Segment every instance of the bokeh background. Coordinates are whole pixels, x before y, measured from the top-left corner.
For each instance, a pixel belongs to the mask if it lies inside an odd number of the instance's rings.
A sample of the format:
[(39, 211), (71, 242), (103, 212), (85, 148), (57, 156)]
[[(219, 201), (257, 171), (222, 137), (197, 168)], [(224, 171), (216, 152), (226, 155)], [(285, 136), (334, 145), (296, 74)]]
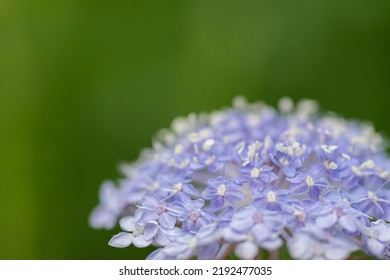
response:
[(172, 1), (0, 0), (0, 259), (143, 259), (148, 253), (148, 249), (111, 249), (106, 243), (119, 229), (108, 232), (89, 229), (87, 221), (90, 211), (98, 202), (97, 193), (101, 180), (118, 178), (117, 164), (122, 161), (136, 159), (141, 148), (150, 146), (152, 137), (159, 128), (167, 127), (174, 117), (192, 112), (208, 111), (229, 105), (234, 96), (241, 95), (252, 101), (261, 99), (274, 106), (281, 96), (289, 96), (294, 99), (311, 98), (318, 100), (323, 109), (334, 111), (346, 117), (371, 120), (379, 131), (390, 135), (389, 109), (390, 93), (390, 1), (252, 1), (204, 0)]

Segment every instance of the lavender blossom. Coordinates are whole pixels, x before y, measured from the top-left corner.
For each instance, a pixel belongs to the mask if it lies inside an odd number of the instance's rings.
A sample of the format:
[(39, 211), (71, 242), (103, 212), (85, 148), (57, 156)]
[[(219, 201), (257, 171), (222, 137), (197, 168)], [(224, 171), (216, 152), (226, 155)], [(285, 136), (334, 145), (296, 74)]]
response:
[(371, 223), (371, 227), (365, 227), (364, 225), (360, 225), (361, 230), (362, 234), (362, 239), (364, 248), (370, 255), (384, 257), (389, 254), (390, 246), (390, 224), (388, 224), (382, 220), (378, 220)]
[(350, 255), (354, 251), (358, 249), (356, 242), (338, 233), (330, 233), (324, 232), (318, 229), (306, 228), (296, 232), (292, 238), (288, 242), (288, 248), (293, 258), (300, 259), (344, 259)]
[(218, 178), (208, 180), (207, 183), (208, 187), (203, 191), (203, 197), (208, 200), (210, 200), (210, 206), (211, 210), (215, 211), (223, 207), (226, 200), (227, 201), (233, 203), (241, 201), (244, 197), (240, 190), (240, 186), (228, 179), (221, 176), (217, 177)]
[(236, 98), (233, 108), (197, 116), (193, 114), (173, 121), (171, 128), (160, 131), (153, 143), (153, 148), (144, 151), (138, 161), (120, 166), (124, 177), (116, 183), (106, 182), (102, 185), (99, 196), (101, 203), (91, 212), (90, 225), (95, 228), (113, 229), (118, 222), (123, 231), (113, 236), (109, 242), (110, 246), (122, 248), (132, 245), (140, 248), (153, 245), (158, 248), (146, 259), (226, 259), (233, 255), (242, 259), (258, 259), (265, 250), (274, 258), (282, 247), (286, 247), (291, 257), (297, 259), (347, 259), (354, 251), (362, 251), (371, 256), (390, 260), (390, 160), (386, 153), (385, 141), (370, 125), (356, 121), (349, 121), (330, 114), (320, 115), (317, 111), (317, 104), (309, 100), (300, 101), (295, 108), (291, 100), (286, 97), (279, 102), (279, 111), (260, 103), (249, 104), (242, 98)]
[(100, 203), (92, 212), (89, 220), (90, 224), (93, 228), (97, 228), (112, 229), (115, 225), (117, 221), (118, 217), (124, 209), (125, 204), (122, 197), (120, 196), (119, 191), (112, 181), (104, 181), (101, 186), (99, 195)]

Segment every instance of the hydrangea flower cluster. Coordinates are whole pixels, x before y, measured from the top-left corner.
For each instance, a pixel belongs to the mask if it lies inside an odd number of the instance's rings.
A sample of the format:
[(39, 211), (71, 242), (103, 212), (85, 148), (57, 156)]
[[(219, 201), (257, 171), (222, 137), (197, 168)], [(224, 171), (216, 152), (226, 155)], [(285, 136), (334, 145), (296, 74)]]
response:
[(113, 229), (118, 221), (123, 231), (112, 237), (108, 245), (121, 248), (133, 245), (140, 248), (152, 245), (158, 247), (147, 259), (226, 259), (233, 255), (242, 259), (257, 259), (263, 251), (267, 251), (269, 256), (278, 257), (278, 250), (285, 245), (291, 257), (297, 259), (346, 259), (355, 251), (361, 250), (372, 257), (390, 259), (390, 161), (386, 153), (383, 139), (369, 124), (356, 121), (348, 121), (330, 113), (319, 115), (315, 101), (302, 100), (295, 106), (289, 98), (280, 99), (278, 111), (261, 103), (248, 104), (243, 98), (236, 98), (233, 107), (208, 114), (194, 115), (174, 120), (171, 129), (160, 131), (151, 149), (145, 150), (137, 162), (122, 165), (121, 169), (125, 176), (116, 183), (103, 182), (100, 192), (100, 203), (91, 214), (90, 223), (93, 228)]

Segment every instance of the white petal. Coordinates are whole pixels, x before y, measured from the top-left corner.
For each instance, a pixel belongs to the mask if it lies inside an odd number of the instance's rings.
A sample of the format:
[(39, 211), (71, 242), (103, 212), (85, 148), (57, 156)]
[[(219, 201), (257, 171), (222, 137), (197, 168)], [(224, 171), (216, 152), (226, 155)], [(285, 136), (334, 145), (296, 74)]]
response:
[(166, 257), (163, 253), (163, 250), (161, 249), (157, 249), (147, 256), (146, 260), (162, 260), (166, 259)]
[(99, 229), (103, 228), (108, 230), (113, 229), (115, 225), (117, 220), (117, 215), (108, 210), (105, 206), (99, 205), (92, 212), (89, 218), (89, 223), (92, 228)]
[(274, 238), (276, 239), (271, 239), (264, 242), (260, 244), (262, 247), (268, 250), (276, 250), (282, 246), (283, 244), (283, 243), (282, 239), (278, 238)]
[(101, 203), (107, 205), (105, 206), (109, 206), (115, 198), (117, 194), (118, 189), (112, 181), (106, 181), (102, 182), (99, 193), (99, 196)]
[(222, 232), (222, 234), (225, 240), (229, 242), (238, 242), (242, 241), (246, 239), (247, 235), (246, 233), (237, 232), (230, 228), (225, 228)]
[(367, 240), (367, 246), (369, 251), (374, 255), (378, 257), (382, 256), (385, 253), (386, 249), (386, 245), (382, 243), (375, 239), (371, 239), (371, 238)]
[(333, 247), (328, 249), (324, 252), (324, 254), (326, 259), (339, 260), (345, 259), (349, 256), (350, 252), (344, 248)]
[(235, 254), (241, 259), (247, 259), (247, 260), (251, 259), (255, 259), (257, 255), (259, 250), (258, 246), (254, 243), (252, 242), (246, 241), (241, 243), (240, 243), (236, 246), (235, 250)]
[(288, 243), (287, 242), (289, 252), (291, 256), (295, 259), (301, 259), (299, 260), (309, 259), (313, 258), (314, 254), (314, 250), (316, 243), (309, 235), (303, 234), (298, 234), (291, 239), (290, 239)]
[(137, 236), (133, 239), (133, 245), (139, 248), (143, 248), (148, 246), (152, 243), (153, 239), (147, 240), (146, 241), (144, 237), (142, 234)]
[(121, 229), (127, 231), (131, 232), (135, 230), (136, 228), (135, 218), (131, 216), (128, 216), (121, 218), (119, 222)]
[(378, 233), (378, 240), (385, 243), (390, 243), (390, 228), (388, 228), (379, 232)]
[(108, 244), (113, 247), (122, 248), (128, 247), (132, 242), (134, 238), (134, 237), (132, 234), (124, 232), (122, 232), (112, 237)]
[(338, 221), (341, 226), (346, 230), (350, 232), (353, 232), (357, 230), (356, 221), (355, 217), (354, 217), (350, 215), (343, 215), (345, 216), (341, 216)]

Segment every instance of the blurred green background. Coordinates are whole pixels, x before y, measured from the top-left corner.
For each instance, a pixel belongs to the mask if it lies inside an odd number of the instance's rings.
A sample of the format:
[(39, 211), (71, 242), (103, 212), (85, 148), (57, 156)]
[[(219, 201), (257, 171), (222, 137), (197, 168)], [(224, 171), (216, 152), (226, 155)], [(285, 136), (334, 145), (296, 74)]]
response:
[(87, 222), (90, 211), (98, 202), (97, 195), (100, 181), (118, 178), (117, 164), (123, 160), (135, 160), (142, 147), (150, 146), (152, 137), (159, 128), (168, 126), (175, 116), (216, 109), (230, 104), (235, 95), (244, 95), (251, 101), (261, 99), (274, 106), (281, 96), (290, 96), (295, 100), (305, 97), (317, 99), (324, 109), (337, 112), (346, 117), (372, 120), (378, 130), (386, 134), (390, 133), (388, 117), (390, 96), (390, 26), (389, 1), (214, 1), (164, 1), (0, 0), (0, 259), (143, 259), (149, 250), (110, 248), (106, 243), (118, 229), (108, 232), (89, 229)]

